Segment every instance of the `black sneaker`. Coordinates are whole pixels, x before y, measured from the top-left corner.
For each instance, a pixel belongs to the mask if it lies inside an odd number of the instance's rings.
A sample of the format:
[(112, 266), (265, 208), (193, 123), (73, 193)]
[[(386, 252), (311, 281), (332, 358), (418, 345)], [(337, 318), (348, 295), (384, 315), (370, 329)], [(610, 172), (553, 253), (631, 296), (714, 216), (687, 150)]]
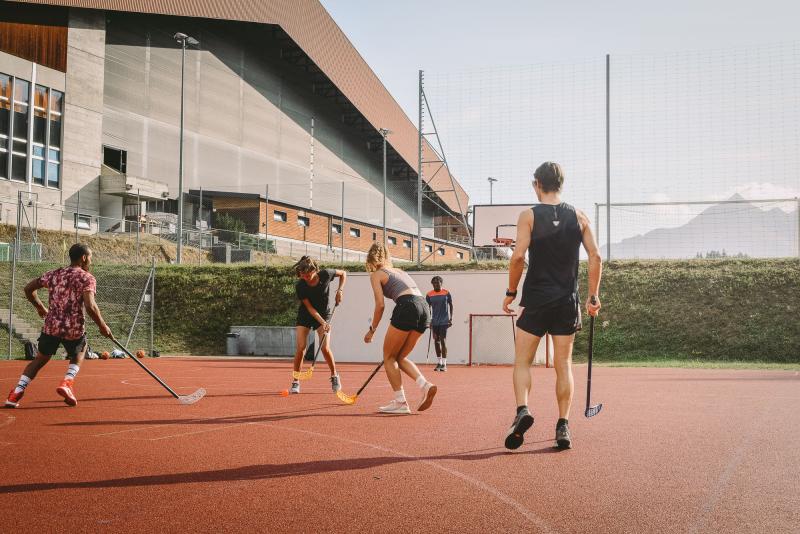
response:
[(571, 449), (571, 436), (567, 423), (556, 427), (555, 448), (560, 450)]
[(518, 448), (524, 443), (524, 434), (534, 423), (534, 417), (526, 408), (516, 416), (512, 425), (505, 439), (505, 448), (513, 450)]
[(443, 364), (440, 368), (439, 370), (442, 372), (446, 372), (447, 370), (446, 364)]
[(437, 364), (435, 368), (434, 369), (435, 372), (437, 372), (441, 370), (441, 364)]

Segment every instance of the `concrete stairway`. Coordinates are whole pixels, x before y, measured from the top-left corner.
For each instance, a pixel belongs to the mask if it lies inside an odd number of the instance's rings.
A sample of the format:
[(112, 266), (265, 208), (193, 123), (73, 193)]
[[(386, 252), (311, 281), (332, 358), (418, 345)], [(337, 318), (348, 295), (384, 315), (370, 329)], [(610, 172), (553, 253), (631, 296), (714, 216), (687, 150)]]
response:
[[(33, 325), (26, 321), (16, 314), (12, 314), (12, 335), (17, 338), (21, 343), (30, 342), (36, 343), (41, 329), (41, 325)], [(8, 329), (9, 314), (9, 310), (5, 308), (0, 308), (0, 328)]]

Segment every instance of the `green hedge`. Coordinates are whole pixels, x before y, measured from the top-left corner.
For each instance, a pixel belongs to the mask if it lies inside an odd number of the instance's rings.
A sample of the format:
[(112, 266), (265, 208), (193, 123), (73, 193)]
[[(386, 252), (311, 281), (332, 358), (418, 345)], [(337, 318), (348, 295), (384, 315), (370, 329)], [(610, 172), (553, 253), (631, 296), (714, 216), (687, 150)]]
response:
[[(730, 260), (718, 260), (609, 262), (605, 265), (601, 296), (604, 310), (596, 325), (595, 354), (599, 360), (624, 361), (668, 359), (791, 362), (800, 362), (800, 263), (796, 260)], [(224, 352), (224, 336), (231, 325), (293, 325), (296, 303), (293, 289), (295, 278), (287, 267), (241, 266), (158, 266), (156, 288), (156, 346), (166, 353), (219, 354)], [(508, 269), (504, 262), (448, 264), (422, 267), (408, 266), (408, 270), (493, 270)], [(587, 335), (578, 335), (574, 357), (579, 360), (585, 357)], [(349, 271), (364, 271), (364, 264), (348, 264), (344, 268)], [(585, 264), (581, 268), (583, 290), (586, 278)]]

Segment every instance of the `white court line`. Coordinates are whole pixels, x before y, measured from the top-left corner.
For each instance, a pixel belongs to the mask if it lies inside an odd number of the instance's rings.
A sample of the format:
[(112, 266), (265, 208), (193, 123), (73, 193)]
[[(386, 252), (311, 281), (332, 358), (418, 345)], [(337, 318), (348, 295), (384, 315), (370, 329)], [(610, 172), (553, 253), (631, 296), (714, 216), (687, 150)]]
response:
[(0, 421), (0, 428), (2, 428), (11, 425), (16, 420), (16, 416), (5, 414), (6, 420), (4, 421)]

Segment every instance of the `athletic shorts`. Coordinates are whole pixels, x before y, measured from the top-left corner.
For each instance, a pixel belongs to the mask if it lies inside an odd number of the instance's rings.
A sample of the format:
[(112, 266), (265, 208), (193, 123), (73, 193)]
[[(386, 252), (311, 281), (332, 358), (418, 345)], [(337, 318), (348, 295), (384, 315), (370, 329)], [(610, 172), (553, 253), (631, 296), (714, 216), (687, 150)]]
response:
[[(303, 306), (299, 308), (296, 320), (296, 326), (302, 326), (310, 329), (315, 330), (321, 326), (319, 322), (315, 318), (311, 316), (307, 309)], [(320, 316), (324, 318), (326, 322), (330, 320), (331, 315), (328, 311), (327, 313), (320, 313)]]
[(516, 324), (521, 330), (542, 338), (545, 334), (556, 335), (572, 335), (581, 329), (581, 318), (580, 305), (577, 298), (570, 295), (553, 304), (543, 308), (524, 309)]
[(431, 325), (432, 335), (435, 340), (442, 340), (446, 339), (447, 333), (449, 327), (448, 323), (443, 325)]
[(422, 296), (416, 295), (403, 295), (397, 298), (391, 319), (391, 325), (402, 331), (408, 331), (415, 330), (423, 334), (430, 324), (430, 310), (426, 301)]
[(86, 338), (85, 334), (78, 339), (70, 340), (64, 339), (41, 332), (38, 341), (38, 352), (45, 356), (53, 356), (57, 352), (59, 345), (62, 345), (70, 358), (77, 356), (86, 346)]

